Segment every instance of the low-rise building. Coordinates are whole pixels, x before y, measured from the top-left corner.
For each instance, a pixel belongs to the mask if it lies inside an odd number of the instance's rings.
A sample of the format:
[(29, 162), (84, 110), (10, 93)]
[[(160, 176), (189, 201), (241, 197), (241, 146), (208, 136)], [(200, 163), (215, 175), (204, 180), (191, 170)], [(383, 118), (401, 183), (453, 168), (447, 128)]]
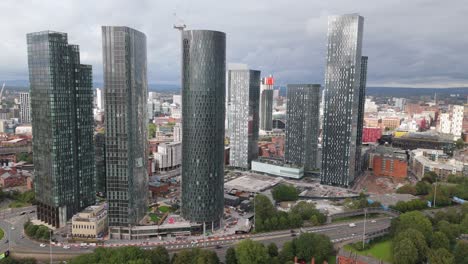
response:
[(72, 217), (72, 235), (74, 238), (93, 239), (100, 238), (104, 236), (107, 232), (108, 225), (107, 208), (107, 203), (102, 203), (102, 204), (86, 207), (82, 212), (78, 213)]
[(181, 142), (173, 142), (169, 143), (160, 143), (157, 149), (157, 152), (153, 153), (155, 166), (155, 171), (166, 171), (175, 169), (181, 166), (182, 146)]
[(407, 156), (404, 150), (394, 148), (385, 146), (378, 146), (370, 155), (371, 162), (369, 167), (373, 169), (374, 175), (379, 176), (386, 176), (400, 178), (406, 178), (407, 176), (408, 165)]
[(364, 127), (363, 132), (363, 136), (362, 143), (374, 143), (378, 141), (381, 138), (382, 134), (382, 129), (378, 127)]
[(291, 164), (285, 164), (284, 162), (276, 160), (260, 159), (258, 160), (252, 161), (252, 166), (251, 170), (256, 172), (265, 173), (270, 175), (298, 179), (302, 178), (304, 175), (304, 167)]
[(464, 172), (464, 166), (463, 162), (455, 159), (452, 159), (441, 150), (431, 149), (417, 149), (410, 152), (410, 169), (415, 175), (418, 179), (422, 179), (425, 173), (431, 171), (436, 173), (441, 179), (448, 177), (448, 175), (453, 174), (459, 176), (463, 176)]
[(430, 132), (411, 132), (401, 136), (393, 138), (392, 144), (394, 148), (395, 147), (407, 150), (412, 150), (420, 148), (427, 149), (435, 149), (439, 150), (450, 151), (454, 149), (454, 142), (452, 137), (447, 135)]
[(26, 185), (28, 180), (28, 178), (32, 178), (32, 174), (30, 172), (18, 169), (15, 167), (8, 167), (6, 168), (0, 168), (0, 184), (2, 188), (8, 188)]

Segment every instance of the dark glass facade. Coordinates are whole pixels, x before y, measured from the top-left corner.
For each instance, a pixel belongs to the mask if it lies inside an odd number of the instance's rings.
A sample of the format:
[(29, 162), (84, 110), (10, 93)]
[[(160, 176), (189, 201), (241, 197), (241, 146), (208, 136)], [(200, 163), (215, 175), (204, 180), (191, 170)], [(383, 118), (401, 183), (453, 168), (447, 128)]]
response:
[(359, 95), (361, 70), (361, 59), (363, 24), (364, 18), (356, 14), (336, 16), (329, 17), (328, 28), (327, 61), (325, 77), (325, 92), (324, 109), (321, 182), (325, 184), (345, 186), (349, 186), (355, 179), (356, 170), (357, 140), (360, 99)]
[(261, 90), (260, 95), (260, 124), (259, 126), (261, 130), (267, 131), (271, 131), (273, 127), (273, 119), (272, 115), (273, 111), (273, 90), (271, 86), (271, 89), (267, 89)]
[(95, 164), (96, 178), (95, 176), (96, 182), (96, 193), (101, 193), (104, 197), (106, 194), (106, 158), (105, 151), (106, 153), (105, 144), (105, 134), (100, 132), (95, 134), (94, 138), (95, 148)]
[(360, 85), (359, 86), (359, 102), (358, 117), (357, 126), (356, 149), (356, 162), (355, 173), (356, 177), (360, 175), (363, 171), (362, 148), (362, 139), (363, 133), (365, 102), (366, 87), (367, 75), (367, 67), (368, 57), (362, 55), (361, 60)]
[(93, 105), (92, 76), (91, 65), (80, 65), (79, 50), (78, 46), (68, 44), (67, 34), (49, 31), (31, 33), (27, 35), (31, 106), (31, 112), (33, 135), (33, 145), (35, 172), (35, 190), (38, 203), (37, 212), (39, 219), (55, 227), (61, 227), (77, 212), (95, 202), (94, 161), (94, 151), (93, 136), (94, 126), (92, 109)]
[(260, 82), (260, 71), (250, 70), (228, 70), (228, 83), (230, 94), (228, 116), (230, 127), (229, 131), (230, 149), (229, 162), (230, 166), (245, 169), (250, 169), (251, 161), (258, 157), (259, 118), (259, 104)]
[(224, 195), (223, 187), (224, 183), (224, 146), (225, 112), (226, 56), (226, 35), (222, 32), (202, 30), (183, 31), (182, 38), (183, 51), (182, 58), (182, 103), (183, 107), (182, 158), (182, 172), (181, 213), (184, 218), (193, 222), (204, 222), (210, 226), (212, 222), (216, 226), (223, 215)]
[(320, 90), (321, 84), (289, 84), (287, 87), (287, 115), (285, 136), (285, 158), (286, 162), (303, 166), (305, 171), (313, 171), (316, 167), (318, 146), (319, 124)]
[(125, 226), (138, 224), (147, 211), (148, 180), (147, 165), (147, 98), (148, 94), (147, 71), (146, 36), (139, 31), (126, 27), (102, 26), (103, 46), (104, 92), (105, 101), (106, 165), (107, 198), (109, 203), (108, 215), (109, 219), (109, 226)]

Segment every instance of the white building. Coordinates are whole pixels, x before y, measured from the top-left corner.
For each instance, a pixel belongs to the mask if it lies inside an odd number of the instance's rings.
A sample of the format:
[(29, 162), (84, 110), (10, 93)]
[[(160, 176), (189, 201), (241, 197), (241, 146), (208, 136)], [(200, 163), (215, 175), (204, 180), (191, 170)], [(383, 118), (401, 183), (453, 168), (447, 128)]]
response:
[(374, 113), (378, 111), (378, 107), (376, 103), (369, 98), (366, 98), (365, 101), (365, 112), (368, 113)]
[(174, 142), (181, 142), (182, 140), (182, 124), (180, 123), (176, 123), (174, 127), (173, 128), (173, 134)]
[(178, 119), (182, 118), (182, 110), (180, 106), (181, 105), (179, 105), (175, 103), (171, 104), (170, 107), (171, 117)]
[(173, 103), (174, 103), (180, 106), (182, 105), (182, 96), (180, 95), (173, 95)]
[(154, 157), (155, 171), (165, 171), (174, 169), (180, 167), (181, 163), (182, 153), (182, 146), (181, 142), (173, 142), (169, 143), (163, 143), (159, 144), (158, 148), (158, 152), (154, 152), (153, 155)]
[(451, 129), (451, 133), (457, 139), (461, 137), (463, 124), (464, 112), (464, 106), (460, 105), (453, 105), (452, 110), (452, 116), (451, 120), (452, 122)]
[(96, 100), (95, 104), (97, 109), (100, 110), (104, 110), (104, 102), (103, 89), (99, 88), (96, 88)]

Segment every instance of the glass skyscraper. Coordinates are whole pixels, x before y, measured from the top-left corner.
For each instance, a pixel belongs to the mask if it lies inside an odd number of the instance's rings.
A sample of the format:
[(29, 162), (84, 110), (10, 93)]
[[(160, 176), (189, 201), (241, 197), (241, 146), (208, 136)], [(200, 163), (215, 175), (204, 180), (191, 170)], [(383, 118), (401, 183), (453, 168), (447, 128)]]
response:
[(360, 92), (362, 36), (364, 18), (355, 13), (346, 15), (329, 17), (328, 26), (327, 63), (325, 77), (325, 89), (322, 154), (321, 182), (325, 184), (348, 186), (356, 179), (356, 164), (358, 128), (363, 123), (359, 124)]
[(356, 172), (356, 176), (359, 176), (363, 172), (362, 155), (362, 140), (364, 120), (365, 100), (366, 89), (367, 73), (367, 68), (368, 56), (362, 56), (361, 59), (360, 86), (359, 84), (359, 106), (358, 113), (356, 145), (357, 150), (356, 153), (356, 166), (355, 170)]
[(148, 94), (147, 71), (146, 36), (142, 33), (129, 27), (102, 26), (105, 111), (105, 130), (106, 140), (105, 145), (107, 197), (109, 204), (108, 214), (109, 218), (109, 226), (125, 226), (138, 224), (147, 211), (148, 176), (147, 169), (147, 98)]
[(33, 138), (33, 144), (35, 175), (35, 187), (38, 219), (56, 227), (61, 227), (77, 212), (95, 202), (94, 161), (94, 154), (93, 133), (94, 129), (93, 112), (92, 70), (90, 65), (80, 65), (79, 46), (68, 44), (67, 34), (48, 31), (27, 34), (27, 40)]
[(225, 121), (226, 45), (226, 36), (224, 32), (201, 30), (187, 30), (182, 33), (183, 52), (182, 57), (182, 130), (182, 170), (181, 213), (184, 218), (193, 222), (204, 223), (211, 227), (218, 226), (223, 215), (224, 201), (224, 137)]
[(265, 131), (271, 131), (273, 127), (273, 116), (272, 118), (273, 110), (273, 85), (274, 81), (272, 76), (262, 78), (261, 84), (260, 95), (260, 108), (259, 117), (260, 121), (259, 128)]
[(285, 145), (285, 162), (303, 166), (305, 171), (313, 171), (316, 167), (318, 146), (319, 126), (320, 89), (321, 84), (289, 84), (287, 87), (287, 114)]
[(230, 140), (230, 166), (245, 169), (250, 169), (251, 161), (258, 157), (259, 118), (259, 104), (260, 82), (260, 71), (252, 70), (228, 70), (228, 84), (230, 93), (229, 104), (229, 109), (228, 116), (230, 128), (228, 135)]

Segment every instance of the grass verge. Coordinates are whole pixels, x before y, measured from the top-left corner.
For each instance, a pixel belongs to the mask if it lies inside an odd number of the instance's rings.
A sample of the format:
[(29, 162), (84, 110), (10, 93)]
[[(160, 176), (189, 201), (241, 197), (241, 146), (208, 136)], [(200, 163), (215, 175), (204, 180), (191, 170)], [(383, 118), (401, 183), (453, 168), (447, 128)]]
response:
[(346, 250), (357, 253), (357, 254), (367, 256), (371, 256), (377, 259), (382, 260), (386, 262), (392, 263), (393, 259), (392, 258), (392, 241), (390, 240), (383, 240), (385, 241), (376, 242), (375, 244), (371, 244), (371, 248), (361, 251), (359, 251), (355, 249), (351, 246), (349, 245), (345, 245), (344, 248)]

